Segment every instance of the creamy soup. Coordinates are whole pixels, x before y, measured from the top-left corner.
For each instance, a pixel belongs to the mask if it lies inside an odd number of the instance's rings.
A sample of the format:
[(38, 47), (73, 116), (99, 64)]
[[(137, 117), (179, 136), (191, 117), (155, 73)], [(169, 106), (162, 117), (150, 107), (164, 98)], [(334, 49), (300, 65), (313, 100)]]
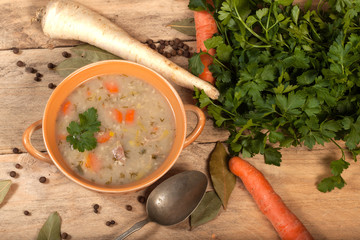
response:
[[(72, 169), (84, 178), (99, 184), (116, 185), (128, 183), (143, 178), (156, 169), (166, 158), (172, 146), (175, 132), (174, 118), (169, 104), (159, 91), (149, 84), (137, 78), (123, 75), (105, 75), (92, 78), (75, 89), (64, 102), (57, 118), (57, 138), (58, 146), (63, 157)], [(91, 111), (97, 113), (97, 121), (102, 123), (92, 127), (92, 132), (86, 136), (87, 140), (85, 145), (97, 146), (90, 150), (78, 148), (71, 140), (77, 141), (80, 137), (74, 135), (71, 131), (78, 129), (72, 125), (86, 125), (86, 120), (80, 118)], [(94, 131), (97, 127), (99, 131)]]

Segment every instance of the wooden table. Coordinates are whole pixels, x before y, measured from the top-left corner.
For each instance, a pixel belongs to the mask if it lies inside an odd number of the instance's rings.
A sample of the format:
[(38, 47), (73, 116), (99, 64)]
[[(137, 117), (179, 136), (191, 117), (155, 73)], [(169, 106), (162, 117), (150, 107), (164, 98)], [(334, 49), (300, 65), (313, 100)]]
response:
[[(85, 189), (67, 179), (55, 166), (36, 160), (27, 153), (21, 143), (22, 134), (28, 125), (42, 118), (43, 110), (52, 90), (47, 87), (49, 83), (59, 84), (62, 80), (60, 76), (46, 67), (49, 62), (57, 63), (63, 60), (62, 52), (79, 43), (72, 41), (54, 41), (44, 36), (38, 23), (31, 24), (31, 18), (37, 9), (45, 5), (47, 1), (43, 0), (0, 0), (0, 154), (0, 180), (11, 179), (13, 184), (5, 200), (0, 206), (0, 239), (36, 239), (39, 230), (51, 212), (57, 211), (62, 219), (62, 230), (71, 235), (71, 239), (112, 239), (135, 223), (145, 217), (145, 206), (137, 201), (137, 196), (146, 194), (146, 190), (127, 194), (102, 194)], [(351, 166), (343, 175), (348, 183), (343, 189), (324, 194), (316, 190), (316, 185), (320, 179), (329, 175), (329, 162), (340, 158), (340, 153), (332, 143), (324, 146), (316, 146), (311, 152), (304, 147), (284, 149), (282, 167), (265, 165), (261, 155), (248, 160), (261, 170), (287, 205), (301, 220), (316, 239), (360, 239), (360, 166), (349, 158)], [(277, 239), (278, 237), (268, 220), (262, 215), (239, 179), (229, 201), (228, 210), (222, 210), (216, 219), (190, 231), (188, 221), (169, 227), (165, 227), (150, 223), (141, 230), (130, 236), (129, 239)], [(188, 0), (163, 0), (159, 1), (143, 0), (111, 0), (105, 1), (95, 0), (81, 2), (111, 19), (137, 39), (143, 41), (150, 38), (156, 41), (162, 39), (169, 40), (178, 37), (194, 47), (194, 38), (182, 34), (168, 27), (168, 23), (174, 20), (192, 17), (192, 12), (187, 9)], [(227, 140), (227, 132), (213, 127), (212, 121), (208, 120), (204, 131), (195, 143), (184, 149), (172, 171), (178, 171), (194, 169), (207, 173), (207, 158), (217, 142)], [(34, 75), (25, 72), (24, 68), (16, 67), (17, 60), (23, 60), (27, 65), (38, 69), (44, 76), (41, 82), (33, 81)], [(192, 91), (176, 87), (185, 103), (192, 103)], [(37, 148), (45, 151), (40, 130), (34, 134), (32, 141)], [(177, 57), (172, 60), (183, 67), (187, 67), (187, 58)], [(196, 117), (189, 114), (189, 131), (195, 125)], [(94, 213), (92, 206), (95, 202), (101, 206), (99, 215)], [(116, 220), (116, 225), (107, 228), (105, 222), (112, 219)], [(11, 178), (8, 173), (14, 169), (19, 175), (15, 178)], [(41, 184), (38, 179), (44, 175), (49, 181), (45, 184)], [(21, 49), (20, 54), (15, 54), (10, 50), (13, 46)], [(131, 204), (134, 210), (128, 212), (125, 208), (127, 204)], [(20, 148), (21, 154), (13, 154), (14, 147)], [(17, 162), (24, 166), (20, 169), (14, 168)], [(32, 214), (26, 217), (23, 210), (27, 210)]]

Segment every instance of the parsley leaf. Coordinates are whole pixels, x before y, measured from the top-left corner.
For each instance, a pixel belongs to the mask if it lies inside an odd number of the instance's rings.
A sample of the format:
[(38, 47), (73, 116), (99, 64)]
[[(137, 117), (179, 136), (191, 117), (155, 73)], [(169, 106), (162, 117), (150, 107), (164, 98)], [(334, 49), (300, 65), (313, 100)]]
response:
[(75, 150), (76, 148), (79, 152), (83, 152), (86, 150), (91, 150), (95, 148), (97, 144), (96, 138), (94, 137), (94, 133), (98, 132), (100, 128), (101, 123), (97, 119), (98, 117), (96, 109), (92, 107), (88, 109), (88, 110), (84, 112), (79, 114), (79, 122), (72, 121), (67, 128), (67, 132), (70, 134), (66, 137), (66, 141), (70, 143)]
[[(341, 159), (329, 163), (332, 176), (324, 179), (317, 185), (320, 191), (325, 192), (345, 186), (345, 180), (340, 176), (349, 165), (345, 158), (345, 151), (349, 149), (355, 162), (360, 152), (360, 83), (360, 37), (358, 33), (360, 10), (360, 1), (340, 0), (330, 0), (320, 1), (317, 9), (322, 9), (323, 3), (327, 5), (326, 11), (314, 11), (308, 9), (311, 1), (307, 1), (304, 9), (292, 4), (294, 0), (261, 0), (257, 1), (235, 0), (216, 0), (212, 7), (204, 0), (189, 0), (191, 9), (205, 10), (212, 14), (218, 27), (218, 33), (204, 42), (205, 46), (216, 50), (213, 63), (208, 67), (216, 80), (215, 84), (220, 93), (218, 100), (212, 100), (201, 91), (194, 92), (201, 108), (207, 106), (209, 115), (213, 118), (215, 126), (227, 129), (229, 133), (229, 152), (249, 157), (259, 154), (263, 154), (265, 163), (280, 166), (281, 160), (281, 147), (304, 145), (311, 149), (317, 144), (323, 145), (327, 142), (331, 142), (337, 146), (342, 153)], [(198, 53), (189, 60), (189, 67), (196, 76), (205, 70), (199, 55), (207, 53)], [(338, 139), (344, 141), (347, 149), (337, 144)], [(269, 142), (280, 148), (270, 147)]]

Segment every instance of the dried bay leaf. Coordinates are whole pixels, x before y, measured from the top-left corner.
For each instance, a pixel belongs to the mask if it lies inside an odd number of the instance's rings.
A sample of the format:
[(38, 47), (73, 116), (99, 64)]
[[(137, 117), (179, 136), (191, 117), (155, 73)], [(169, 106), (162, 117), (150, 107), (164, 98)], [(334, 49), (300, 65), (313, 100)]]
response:
[(1, 180), (0, 183), (0, 204), (2, 203), (9, 190), (12, 183), (12, 181), (10, 180)]
[(191, 215), (190, 218), (190, 225), (192, 229), (196, 227), (206, 223), (214, 219), (218, 214), (221, 208), (222, 203), (215, 191), (208, 191), (210, 192), (206, 192), (204, 196), (199, 205)]
[(63, 77), (66, 77), (73, 72), (78, 69), (88, 64), (93, 63), (89, 60), (81, 57), (72, 57), (63, 61), (57, 65), (55, 69), (58, 74)]
[(221, 142), (218, 142), (210, 156), (209, 169), (210, 167), (210, 174), (213, 185), (215, 191), (218, 195), (221, 200), (224, 207), (226, 209), (230, 196), (235, 186), (236, 182), (236, 176), (229, 171), (228, 164), (229, 157), (224, 146)]
[(53, 212), (48, 218), (40, 230), (39, 234), (38, 235), (37, 240), (60, 240), (61, 238), (61, 220), (59, 215), (57, 212)]
[(87, 44), (83, 44), (72, 48), (69, 50), (79, 56), (88, 60), (91, 62), (96, 62), (105, 60), (120, 59), (122, 59), (121, 58), (106, 51), (92, 45)]
[(168, 26), (176, 30), (189, 36), (196, 36), (196, 32), (195, 27), (194, 18), (188, 18), (180, 20), (174, 21), (173, 21), (166, 26)]

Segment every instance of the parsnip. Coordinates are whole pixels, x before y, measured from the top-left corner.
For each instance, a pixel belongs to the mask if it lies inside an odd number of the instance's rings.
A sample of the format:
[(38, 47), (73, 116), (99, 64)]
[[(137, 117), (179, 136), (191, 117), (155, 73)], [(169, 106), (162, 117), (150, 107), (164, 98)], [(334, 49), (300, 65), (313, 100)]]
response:
[(194, 90), (194, 86), (203, 90), (211, 99), (217, 99), (219, 94), (218, 90), (212, 85), (191, 74), (191, 73), (177, 65), (168, 59), (147, 46), (141, 43), (132, 37), (122, 29), (104, 17), (80, 4), (66, 0), (55, 0), (49, 2), (45, 10), (42, 11), (41, 18), (43, 33), (51, 38), (60, 39), (66, 39), (79, 40), (96, 46), (127, 60), (133, 61), (148, 67), (156, 71), (167, 79), (172, 81), (176, 84)]

